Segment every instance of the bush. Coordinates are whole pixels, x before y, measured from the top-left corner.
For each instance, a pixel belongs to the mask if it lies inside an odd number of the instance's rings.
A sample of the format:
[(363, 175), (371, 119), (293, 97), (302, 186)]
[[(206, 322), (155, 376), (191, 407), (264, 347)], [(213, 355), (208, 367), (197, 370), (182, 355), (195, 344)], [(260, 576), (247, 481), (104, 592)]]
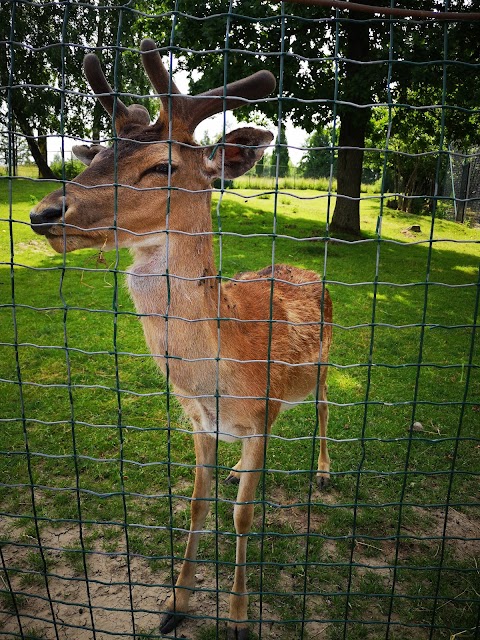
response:
[(398, 205), (398, 200), (394, 198), (395, 199), (387, 199), (385, 205), (386, 203), (386, 207), (393, 210), (398, 210), (399, 206)]
[(84, 170), (85, 166), (80, 160), (72, 159), (64, 162), (60, 159), (53, 161), (50, 166), (51, 169), (57, 178), (62, 179), (71, 180)]
[(216, 189), (228, 189), (233, 187), (233, 180), (224, 179), (222, 184), (222, 180), (219, 178), (214, 180), (213, 184), (213, 188)]

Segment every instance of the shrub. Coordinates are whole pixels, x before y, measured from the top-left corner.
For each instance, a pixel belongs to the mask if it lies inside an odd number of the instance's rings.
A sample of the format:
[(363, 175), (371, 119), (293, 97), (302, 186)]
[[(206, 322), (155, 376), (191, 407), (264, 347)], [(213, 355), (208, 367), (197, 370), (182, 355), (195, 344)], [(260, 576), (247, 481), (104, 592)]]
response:
[(84, 170), (85, 167), (83, 163), (78, 160), (74, 159), (69, 160), (64, 162), (60, 159), (56, 159), (51, 163), (50, 167), (53, 172), (57, 178), (62, 179), (71, 180)]
[(233, 184), (233, 180), (225, 179), (223, 181), (219, 178), (214, 180), (213, 184), (213, 188), (216, 189), (227, 189), (232, 188)]

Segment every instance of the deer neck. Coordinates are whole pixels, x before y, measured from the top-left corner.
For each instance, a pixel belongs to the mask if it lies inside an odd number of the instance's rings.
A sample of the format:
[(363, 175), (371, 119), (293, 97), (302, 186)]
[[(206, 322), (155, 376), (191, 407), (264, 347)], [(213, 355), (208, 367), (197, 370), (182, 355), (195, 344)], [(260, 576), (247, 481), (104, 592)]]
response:
[(129, 270), (128, 285), (137, 310), (142, 313), (165, 314), (168, 310), (168, 314), (190, 318), (203, 317), (199, 312), (206, 311), (208, 306), (216, 302), (217, 284), (211, 232), (188, 235), (172, 231), (154, 247), (145, 247), (134, 250), (134, 263)]
[[(218, 314), (218, 285), (214, 260), (210, 213), (210, 209), (200, 229), (186, 233), (174, 231), (164, 234), (156, 246), (136, 248), (134, 252), (134, 262), (129, 271), (128, 286), (137, 310), (141, 317), (147, 343), (153, 354), (162, 354), (167, 351), (182, 358), (209, 357), (215, 354), (215, 340), (216, 322), (188, 322), (202, 318), (215, 318)], [(178, 371), (179, 380), (174, 380), (176, 369), (171, 365), (172, 382), (185, 389)], [(181, 378), (186, 374), (182, 371)]]

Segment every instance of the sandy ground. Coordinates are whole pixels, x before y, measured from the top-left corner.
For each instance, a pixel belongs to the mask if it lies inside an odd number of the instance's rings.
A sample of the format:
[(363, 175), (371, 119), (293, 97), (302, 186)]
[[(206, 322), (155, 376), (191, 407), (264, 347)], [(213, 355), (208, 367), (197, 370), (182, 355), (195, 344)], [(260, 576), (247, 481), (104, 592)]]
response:
[[(165, 608), (172, 579), (171, 572), (153, 570), (148, 561), (140, 557), (131, 557), (128, 562), (121, 542), (113, 554), (102, 551), (101, 539), (96, 541), (93, 555), (88, 556), (87, 581), (83, 572), (69, 562), (64, 551), (78, 545), (78, 525), (70, 525), (66, 528), (41, 528), (41, 542), (52, 561), (48, 582), (43, 576), (36, 575), (33, 583), (25, 584), (25, 574), (14, 570), (25, 567), (28, 554), (39, 553), (38, 542), (35, 538), (28, 539), (12, 522), (5, 519), (0, 522), (0, 534), (3, 541), (0, 560), (3, 568), (8, 567), (8, 577), (14, 590), (22, 593), (19, 599), (19, 616), (15, 612), (10, 598), (11, 613), (0, 613), (1, 637), (14, 637), (35, 633), (46, 640), (109, 640), (133, 637), (135, 633), (155, 633), (158, 629), (161, 610)], [(186, 620), (171, 637), (196, 639), (202, 627), (215, 625), (217, 605), (215, 572), (211, 563), (197, 565), (198, 589), (191, 598), (191, 615), (200, 617)], [(475, 559), (479, 554), (480, 522), (458, 511), (450, 509), (446, 536), (468, 538), (447, 540), (448, 550), (458, 557)], [(394, 542), (381, 543), (381, 553), (373, 557), (360, 543), (355, 550), (355, 562), (362, 562), (377, 569), (388, 584), (391, 570), (380, 568), (393, 560)], [(261, 618), (269, 621), (262, 625), (262, 638), (274, 640), (288, 637), (288, 628), (281, 624), (278, 612), (264, 603)], [(306, 508), (292, 508), (282, 512), (299, 530), (306, 527)], [(440, 510), (429, 510), (429, 515), (435, 523), (427, 535), (442, 537), (445, 513)], [(306, 623), (309, 638), (325, 638), (325, 632), (329, 625), (318, 620)], [(220, 617), (228, 615), (228, 594), (220, 592), (217, 597)], [(326, 557), (335, 557), (335, 542), (327, 540), (324, 548)], [(260, 618), (259, 602), (251, 601), (249, 612), (252, 618)], [(312, 514), (311, 526), (321, 531), (321, 516)], [(328, 619), (327, 603), (318, 598), (316, 610), (323, 610)], [(287, 573), (281, 583), (286, 594), (289, 590), (289, 579)], [(222, 566), (221, 584), (228, 584), (228, 575)], [(8, 583), (4, 570), (0, 575), (4, 588), (8, 590)], [(222, 620), (219, 626), (223, 633), (225, 624)], [(7, 596), (1, 608), (6, 608)], [(438, 547), (441, 541), (433, 541)]]

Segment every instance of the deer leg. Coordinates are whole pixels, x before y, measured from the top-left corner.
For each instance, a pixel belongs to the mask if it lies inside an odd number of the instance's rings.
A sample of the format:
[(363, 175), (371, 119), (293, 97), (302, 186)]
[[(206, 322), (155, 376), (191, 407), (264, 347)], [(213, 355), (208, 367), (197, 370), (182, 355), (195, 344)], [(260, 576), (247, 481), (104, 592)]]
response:
[(318, 487), (321, 489), (325, 488), (329, 482), (330, 478), (330, 458), (328, 453), (327, 432), (328, 419), (329, 411), (327, 401), (327, 386), (325, 382), (322, 382), (320, 390), (320, 401), (317, 406), (317, 410), (320, 427), (320, 452), (318, 460), (317, 483)]
[(253, 522), (255, 493), (264, 464), (264, 455), (265, 441), (263, 437), (255, 437), (244, 440), (241, 459), (242, 467), (237, 473), (240, 477), (236, 503), (234, 507), (234, 521), (237, 538), (236, 543), (236, 561), (233, 588), (230, 597), (230, 607), (227, 634), (228, 640), (247, 640), (249, 636), (249, 630), (247, 624), (248, 595), (246, 585), (246, 553), (248, 536)]
[(191, 523), (184, 561), (173, 592), (167, 604), (167, 612), (161, 621), (160, 632), (166, 634), (173, 630), (183, 619), (188, 609), (189, 599), (195, 584), (195, 578), (196, 558), (200, 535), (203, 528), (210, 504), (209, 500), (213, 471), (216, 459), (216, 452), (215, 439), (207, 434), (194, 432), (194, 438), (196, 458), (196, 466), (194, 488), (191, 507)]

